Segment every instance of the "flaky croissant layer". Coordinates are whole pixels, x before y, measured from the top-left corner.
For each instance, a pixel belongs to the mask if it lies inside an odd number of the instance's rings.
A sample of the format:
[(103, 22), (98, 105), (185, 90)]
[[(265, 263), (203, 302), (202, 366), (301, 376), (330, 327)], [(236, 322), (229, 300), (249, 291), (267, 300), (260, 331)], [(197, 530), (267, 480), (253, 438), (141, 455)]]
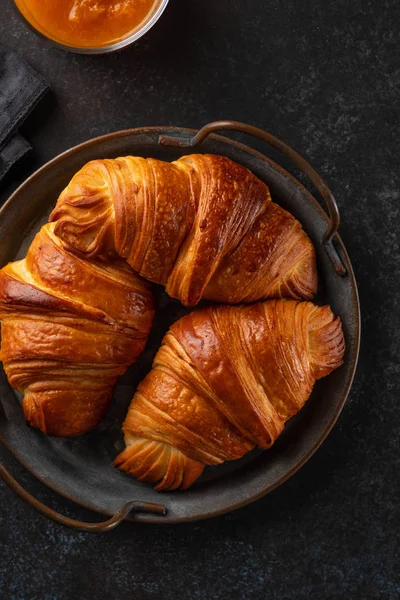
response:
[(147, 285), (120, 259), (110, 262), (100, 259), (84, 260), (66, 251), (61, 242), (54, 234), (54, 224), (49, 224), (42, 227), (33, 241), (24, 260), (9, 264), (0, 270), (0, 302), (1, 342), (0, 357), (10, 384), (24, 395), (23, 408), (28, 423), (48, 434), (63, 436), (77, 435), (92, 429), (102, 419), (112, 396), (112, 390), (117, 380), (137, 358), (145, 345), (152, 323), (154, 311), (152, 294)]
[(166, 292), (186, 305), (195, 305), (202, 298), (223, 303), (249, 303), (267, 298), (286, 297), (298, 299), (312, 299), (317, 287), (315, 252), (310, 240), (294, 217), (271, 201), (268, 187), (247, 169), (223, 156), (193, 154), (171, 163), (135, 157), (91, 161), (78, 172), (61, 195), (50, 219), (55, 222), (55, 233), (75, 252), (87, 257), (94, 257), (114, 250), (146, 279), (166, 286)]
[(310, 396), (315, 381), (327, 375), (342, 364), (345, 345), (340, 318), (336, 318), (328, 306), (318, 307), (311, 303), (286, 300), (272, 300), (248, 306), (216, 306), (196, 311), (177, 321), (167, 333), (154, 361), (152, 370), (140, 384), (131, 404), (123, 426), (126, 448), (116, 459), (115, 464), (122, 470), (140, 480), (152, 482), (157, 490), (186, 489), (198, 478), (206, 465), (214, 465), (241, 457), (256, 446), (269, 448), (281, 433), (287, 420), (299, 411)]

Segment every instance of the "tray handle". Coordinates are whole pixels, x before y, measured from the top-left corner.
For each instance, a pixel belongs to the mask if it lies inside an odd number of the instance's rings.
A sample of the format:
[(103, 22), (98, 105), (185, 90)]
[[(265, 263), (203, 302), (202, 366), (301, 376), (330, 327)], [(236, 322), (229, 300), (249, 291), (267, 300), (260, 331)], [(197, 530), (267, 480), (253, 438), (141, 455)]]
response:
[(166, 509), (163, 505), (153, 503), (137, 501), (130, 501), (125, 504), (109, 519), (103, 522), (95, 523), (90, 523), (72, 519), (61, 514), (53, 510), (42, 503), (35, 498), (16, 481), (3, 465), (0, 464), (0, 479), (5, 483), (25, 502), (40, 513), (54, 522), (72, 529), (82, 531), (88, 533), (104, 533), (112, 530), (122, 523), (132, 511), (137, 512), (166, 515)]
[(161, 135), (158, 140), (160, 144), (179, 147), (195, 147), (204, 141), (211, 133), (223, 130), (229, 130), (242, 132), (266, 142), (281, 152), (291, 160), (310, 180), (315, 186), (321, 196), (324, 200), (329, 212), (329, 225), (323, 237), (323, 245), (337, 275), (344, 276), (347, 271), (333, 244), (333, 238), (339, 227), (340, 223), (340, 213), (335, 199), (332, 193), (324, 181), (305, 159), (300, 156), (297, 152), (285, 143), (269, 133), (257, 127), (236, 121), (226, 120), (220, 120), (208, 124), (203, 127), (191, 138), (176, 136)]

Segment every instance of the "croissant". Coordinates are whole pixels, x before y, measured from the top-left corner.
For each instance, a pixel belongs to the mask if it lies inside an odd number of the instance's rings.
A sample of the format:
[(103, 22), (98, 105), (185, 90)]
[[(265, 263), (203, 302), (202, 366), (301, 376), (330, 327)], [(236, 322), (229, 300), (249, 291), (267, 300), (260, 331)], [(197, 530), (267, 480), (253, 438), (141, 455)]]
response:
[(148, 280), (166, 286), (166, 292), (186, 305), (196, 305), (201, 298), (223, 303), (250, 303), (262, 299), (281, 297), (311, 299), (317, 288), (315, 249), (297, 219), (270, 200), (269, 188), (247, 169), (224, 157), (213, 155), (189, 155), (171, 163), (129, 156), (112, 160), (96, 160), (88, 163), (77, 173), (61, 195), (50, 219), (55, 222), (55, 233), (75, 252), (87, 257), (93, 257), (113, 251), (126, 260), (135, 271)]
[(186, 489), (199, 477), (206, 465), (214, 465), (241, 457), (255, 447), (269, 448), (281, 433), (287, 420), (299, 411), (310, 396), (314, 383), (341, 365), (345, 347), (340, 318), (336, 318), (328, 306), (318, 307), (309, 302), (298, 302), (291, 300), (273, 300), (248, 306), (218, 306), (195, 311), (176, 322), (166, 335), (153, 363), (153, 369), (140, 384), (128, 411), (123, 427), (126, 449), (116, 458), (115, 466), (140, 480), (152, 482), (159, 491)]
[(29, 424), (50, 435), (69, 436), (80, 434), (93, 428), (102, 418), (111, 398), (113, 387), (117, 380), (136, 359), (144, 347), (153, 319), (153, 299), (147, 283), (142, 281), (120, 258), (111, 264), (104, 260), (83, 260), (65, 250), (61, 242), (54, 234), (54, 224), (44, 225), (33, 241), (24, 260), (9, 264), (0, 270), (0, 315), (2, 335), (0, 357), (10, 384), (24, 395), (23, 406), (25, 417)]

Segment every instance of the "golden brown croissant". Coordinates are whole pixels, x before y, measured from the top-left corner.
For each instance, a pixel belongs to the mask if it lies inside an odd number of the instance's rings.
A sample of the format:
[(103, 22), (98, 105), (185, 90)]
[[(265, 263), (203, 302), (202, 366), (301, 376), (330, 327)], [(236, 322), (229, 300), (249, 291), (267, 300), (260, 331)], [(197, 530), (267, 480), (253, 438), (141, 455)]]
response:
[(49, 434), (67, 436), (80, 434), (92, 428), (101, 420), (109, 403), (116, 380), (138, 356), (144, 347), (153, 320), (153, 299), (147, 285), (120, 259), (110, 264), (103, 260), (83, 260), (65, 250), (61, 242), (53, 233), (54, 225), (48, 224), (43, 227), (34, 239), (24, 260), (9, 264), (0, 271), (1, 360), (11, 385), (24, 394), (23, 407), (26, 419), (32, 425)]
[(190, 155), (171, 163), (135, 157), (91, 161), (78, 172), (61, 195), (50, 219), (55, 222), (55, 233), (75, 251), (89, 258), (114, 250), (146, 279), (166, 286), (167, 293), (187, 305), (195, 305), (202, 298), (224, 303), (247, 303), (272, 297), (311, 298), (316, 291), (317, 281), (314, 247), (298, 221), (290, 214), (271, 201), (268, 187), (245, 168), (222, 156), (210, 155)]
[(199, 476), (205, 465), (212, 465), (239, 458), (256, 446), (263, 448), (270, 447), (282, 431), (287, 420), (301, 409), (309, 397), (316, 380), (327, 375), (342, 363), (345, 346), (340, 318), (336, 318), (328, 306), (318, 307), (309, 302), (298, 302), (290, 300), (272, 300), (250, 306), (232, 307), (224, 306), (212, 307), (193, 312), (175, 323), (166, 335), (153, 363), (153, 369), (140, 384), (129, 409), (123, 428), (127, 448), (116, 458), (115, 465), (136, 478), (154, 483), (157, 490), (187, 489)]

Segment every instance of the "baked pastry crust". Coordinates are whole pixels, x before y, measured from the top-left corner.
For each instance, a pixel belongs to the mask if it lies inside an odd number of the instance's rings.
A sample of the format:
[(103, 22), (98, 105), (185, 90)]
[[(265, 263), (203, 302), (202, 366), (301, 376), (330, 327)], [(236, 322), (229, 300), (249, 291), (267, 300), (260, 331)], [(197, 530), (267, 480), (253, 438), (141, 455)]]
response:
[(194, 154), (169, 163), (149, 158), (129, 157), (93, 161), (84, 166), (73, 178), (61, 195), (50, 219), (55, 222), (55, 233), (74, 251), (86, 257), (93, 257), (113, 251), (126, 260), (136, 272), (148, 280), (166, 286), (166, 292), (186, 305), (196, 305), (201, 298), (228, 304), (247, 303), (274, 297), (287, 297), (297, 299), (311, 299), (318, 288), (314, 246), (297, 220), (271, 200), (268, 187), (246, 168), (222, 156)]
[(215, 306), (193, 312), (173, 324), (155, 358), (152, 370), (141, 383), (133, 399), (123, 426), (126, 448), (114, 461), (117, 467), (140, 480), (152, 482), (158, 490), (186, 489), (199, 477), (205, 465), (214, 465), (241, 457), (255, 447), (269, 448), (281, 433), (287, 420), (301, 409), (311, 394), (315, 381), (327, 375), (342, 364), (345, 345), (340, 318), (335, 316), (328, 306), (318, 307), (311, 303), (286, 300), (273, 300), (248, 306)]
[(66, 251), (61, 241), (54, 233), (54, 223), (43, 226), (32, 242), (25, 259), (9, 264), (0, 270), (0, 300), (1, 344), (0, 357), (10, 384), (24, 395), (23, 410), (29, 424), (50, 435), (69, 436), (81, 434), (95, 427), (104, 415), (112, 396), (112, 390), (117, 380), (138, 357), (144, 347), (151, 328), (154, 312), (153, 297), (148, 285), (123, 260), (83, 259)]

